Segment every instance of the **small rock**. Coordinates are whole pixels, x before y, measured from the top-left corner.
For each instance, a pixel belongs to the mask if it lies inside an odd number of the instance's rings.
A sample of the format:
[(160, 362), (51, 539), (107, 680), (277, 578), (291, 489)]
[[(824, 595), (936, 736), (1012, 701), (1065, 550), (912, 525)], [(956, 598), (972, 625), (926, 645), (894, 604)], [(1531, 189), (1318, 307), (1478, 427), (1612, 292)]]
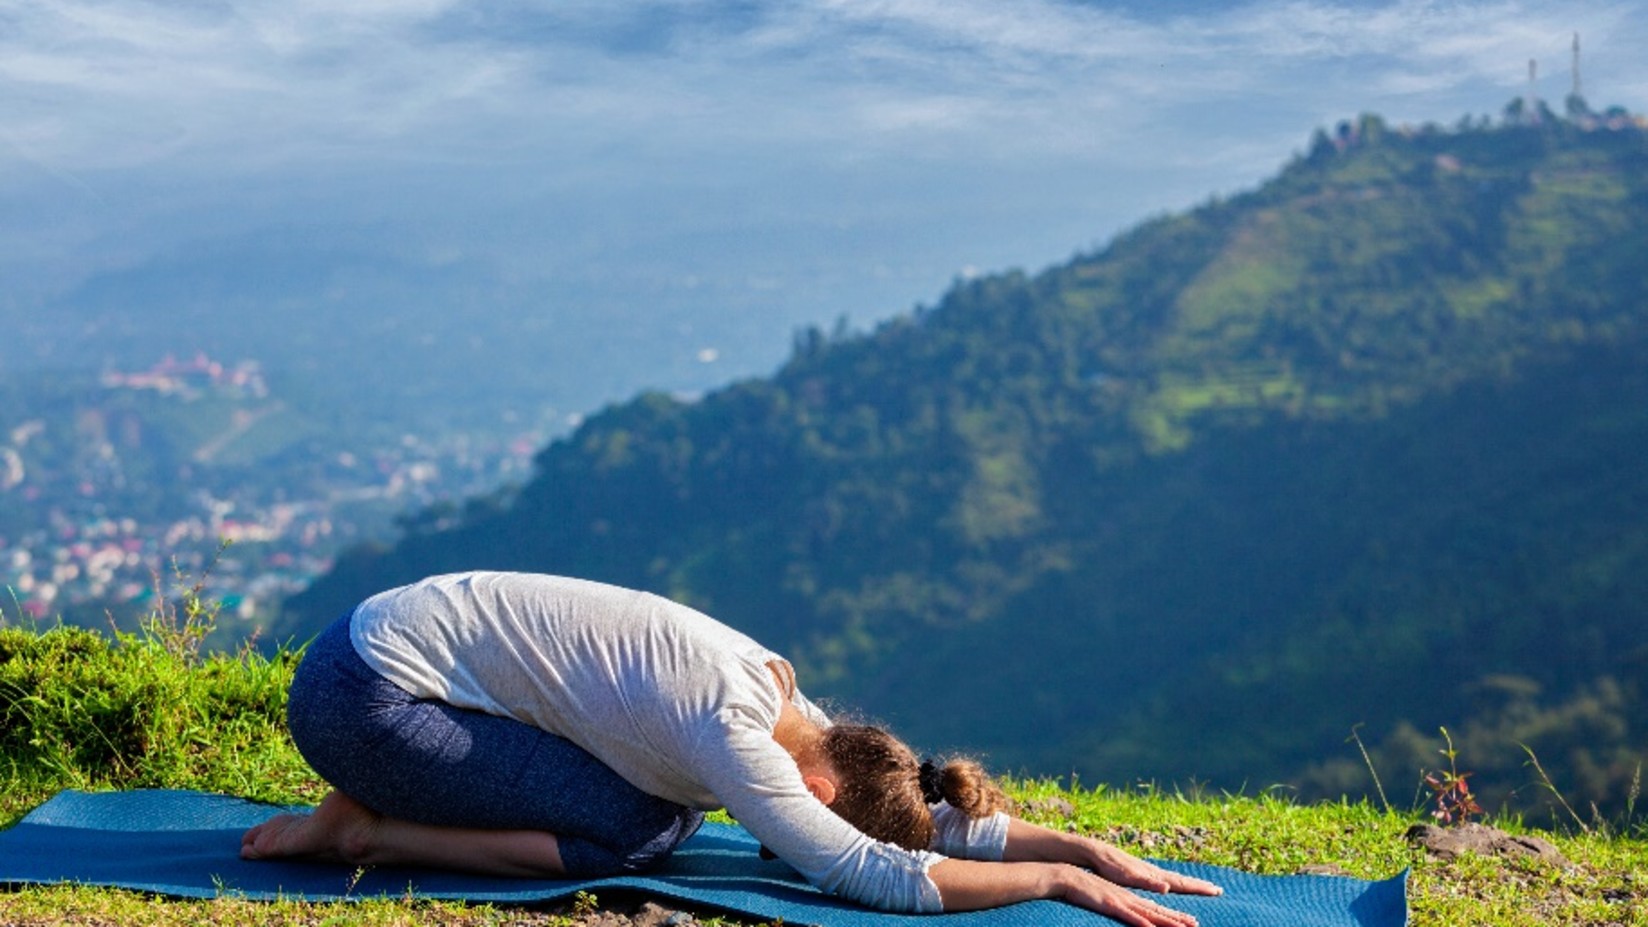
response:
[(1464, 852), (1472, 852), (1490, 855), (1528, 856), (1565, 868), (1571, 864), (1552, 844), (1542, 838), (1526, 835), (1511, 835), (1499, 829), (1476, 823), (1468, 823), (1454, 827), (1441, 827), (1434, 825), (1416, 825), (1408, 830), (1406, 837), (1410, 843), (1420, 846), (1444, 859), (1452, 858)]
[(1207, 828), (1201, 827), (1191, 827), (1183, 825), (1175, 825), (1172, 829), (1174, 842), (1181, 848), (1192, 848), (1201, 847), (1206, 841)]
[(1342, 877), (1351, 876), (1350, 872), (1335, 864), (1307, 864), (1298, 870), (1298, 874)]
[(672, 910), (653, 902), (649, 901), (642, 904), (632, 916), (633, 927), (686, 927), (694, 922), (692, 916), (688, 912)]

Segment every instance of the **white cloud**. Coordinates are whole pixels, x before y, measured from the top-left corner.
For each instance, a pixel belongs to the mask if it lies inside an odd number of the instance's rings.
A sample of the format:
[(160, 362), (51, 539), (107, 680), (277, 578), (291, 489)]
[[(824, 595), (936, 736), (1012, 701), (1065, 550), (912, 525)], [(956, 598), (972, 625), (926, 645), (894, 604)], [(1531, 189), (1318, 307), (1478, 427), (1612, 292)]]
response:
[(12, 132), (69, 168), (119, 168), (201, 151), (266, 161), (307, 145), (334, 152), (340, 145), (366, 149), (383, 140), (403, 142), (441, 126), (440, 109), (493, 88), (508, 68), (509, 55), (480, 56), (417, 39), (410, 28), (440, 9), (440, 4), (335, 4), (215, 7), (66, 1), (23, 5), (0, 41), (0, 92), (14, 116)]
[[(1171, 107), (1186, 110), (1263, 97), (1310, 112), (1334, 98), (1345, 112), (1371, 108), (1368, 91), (1400, 98), (1445, 94), (1467, 87), (1515, 85), (1528, 56), (1548, 57), (1547, 73), (1558, 73), (1571, 31), (1595, 35), (1598, 59), (1621, 69), (1625, 50), (1643, 39), (1643, 3), (1575, 3), (1538, 10), (1510, 0), (1477, 3), (1412, 0), (1376, 5), (1289, 0), (1153, 20), (1059, 0), (847, 0), (775, 3), (729, 23), (705, 17), (703, 4), (495, 6), (451, 0), (174, 5), (122, 0), (24, 0), (0, 37), (0, 97), (11, 116), (8, 135), (36, 156), (67, 172), (207, 157), (226, 164), (270, 165), (293, 159), (470, 158), (538, 149), (551, 158), (627, 143), (710, 150), (729, 144), (876, 150), (922, 138), (968, 140), (984, 156), (1023, 156), (1035, 149), (1093, 151)], [(1635, 65), (1621, 82), (1641, 86), (1643, 66)]]

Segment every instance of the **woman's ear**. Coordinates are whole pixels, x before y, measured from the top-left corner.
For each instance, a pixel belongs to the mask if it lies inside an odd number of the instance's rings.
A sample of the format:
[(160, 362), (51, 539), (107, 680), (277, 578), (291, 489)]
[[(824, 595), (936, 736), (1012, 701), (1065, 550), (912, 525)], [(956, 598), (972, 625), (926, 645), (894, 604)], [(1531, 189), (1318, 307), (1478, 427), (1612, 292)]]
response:
[(830, 805), (836, 799), (837, 791), (835, 782), (826, 776), (813, 774), (815, 775), (803, 775), (803, 782), (808, 791), (824, 805)]

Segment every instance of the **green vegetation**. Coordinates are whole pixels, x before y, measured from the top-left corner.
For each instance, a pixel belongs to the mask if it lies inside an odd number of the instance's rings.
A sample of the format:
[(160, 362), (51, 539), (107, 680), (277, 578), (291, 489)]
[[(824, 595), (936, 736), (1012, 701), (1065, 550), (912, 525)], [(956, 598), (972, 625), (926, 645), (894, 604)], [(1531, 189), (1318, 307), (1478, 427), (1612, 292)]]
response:
[(95, 631), (62, 624), (45, 630), (0, 623), (0, 818), (9, 821), (61, 788), (92, 790), (119, 787), (174, 787), (228, 793), (266, 801), (319, 800), (313, 775), (292, 749), (284, 732), (284, 707), (296, 654), (285, 650), (269, 658), (250, 651), (202, 656), (198, 646), (215, 618), (215, 606), (203, 612), (198, 590), (186, 590), (179, 602), (165, 601), (145, 622), (145, 631), (109, 638)]
[(1565, 821), (1547, 783), (1594, 801), (1604, 817), (1623, 814), (1648, 752), (1648, 405), (1648, 135), (1632, 120), (1541, 116), (1541, 122), (1398, 130), (1371, 116), (1343, 125), (1257, 190), (1143, 224), (1102, 249), (1037, 274), (1012, 273), (959, 283), (939, 302), (863, 333), (802, 331), (782, 369), (688, 403), (652, 394), (609, 408), (539, 454), (537, 477), (515, 493), (470, 502), (457, 518), (414, 520), (398, 545), (355, 551), (289, 606), (276, 638), (302, 638), (368, 593), (431, 573), (479, 567), (566, 573), (651, 589), (707, 610), (794, 658), (809, 689), (881, 716), (917, 744), (985, 752), (1000, 768), (1108, 782), (1200, 780), (1236, 792), (1282, 784), (1304, 800), (1371, 793), (1368, 765), (1347, 739), (1357, 729), (1394, 795), (1422, 794), (1446, 726), (1476, 773), (1471, 785), (1488, 810)]
[[(188, 594), (150, 618), (145, 633), (111, 640), (73, 627), (0, 627), (0, 828), (62, 788), (113, 789), (144, 786), (210, 789), (278, 802), (313, 802), (325, 789), (295, 753), (281, 725), (284, 690), (299, 654), (198, 656), (194, 646), (212, 611)], [(1413, 927), (1557, 925), (1648, 925), (1648, 888), (1638, 876), (1648, 865), (1642, 826), (1624, 821), (1549, 836), (1572, 865), (1484, 854), (1443, 860), (1411, 845), (1403, 835), (1426, 809), (1388, 810), (1362, 800), (1303, 804), (1275, 792), (1232, 795), (1190, 789), (1081, 787), (1040, 779), (1008, 783), (1023, 815), (1041, 823), (1090, 832), (1146, 855), (1198, 861), (1281, 875), (1314, 867), (1366, 878), (1385, 878), (1409, 868)], [(169, 901), (126, 892), (59, 886), (0, 893), (0, 922), (24, 925), (318, 923), (340, 924), (561, 925), (583, 923), (600, 898), (542, 912), (388, 898), (340, 907), (289, 902), (259, 904), (227, 897), (211, 901)], [(1494, 822), (1514, 833), (1529, 832), (1513, 819)]]

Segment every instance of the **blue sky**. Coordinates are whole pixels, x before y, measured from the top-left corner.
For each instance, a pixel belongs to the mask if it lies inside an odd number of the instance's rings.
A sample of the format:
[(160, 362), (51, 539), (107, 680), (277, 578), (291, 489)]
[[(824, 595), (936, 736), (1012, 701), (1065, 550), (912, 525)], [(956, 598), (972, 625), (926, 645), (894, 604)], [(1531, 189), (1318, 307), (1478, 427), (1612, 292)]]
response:
[(89, 322), (84, 346), (71, 329), (78, 313), (149, 313), (214, 299), (222, 312), (273, 313), (321, 302), (351, 313), (442, 312), (444, 339), (483, 313), (520, 317), (522, 337), (545, 338), (570, 356), (601, 359), (604, 377), (548, 383), (542, 400), (573, 408), (649, 386), (690, 390), (769, 370), (784, 357), (794, 328), (846, 316), (857, 326), (937, 299), (956, 276), (1054, 264), (1150, 216), (1258, 185), (1305, 145), (1311, 130), (1371, 110), (1396, 123), (1453, 122), (1465, 114), (1493, 114), (1526, 88), (1529, 59), (1539, 61), (1538, 92), (1558, 107), (1570, 84), (1569, 43), (1581, 34), (1585, 93), (1592, 104), (1648, 108), (1648, 0), (1527, 3), (1502, 0), (1109, 4), (1068, 0), (915, 0), (772, 2), (390, 0), (150, 3), (133, 0), (0, 0), (0, 311), (57, 320), (0, 352), (7, 367), (113, 355)]

